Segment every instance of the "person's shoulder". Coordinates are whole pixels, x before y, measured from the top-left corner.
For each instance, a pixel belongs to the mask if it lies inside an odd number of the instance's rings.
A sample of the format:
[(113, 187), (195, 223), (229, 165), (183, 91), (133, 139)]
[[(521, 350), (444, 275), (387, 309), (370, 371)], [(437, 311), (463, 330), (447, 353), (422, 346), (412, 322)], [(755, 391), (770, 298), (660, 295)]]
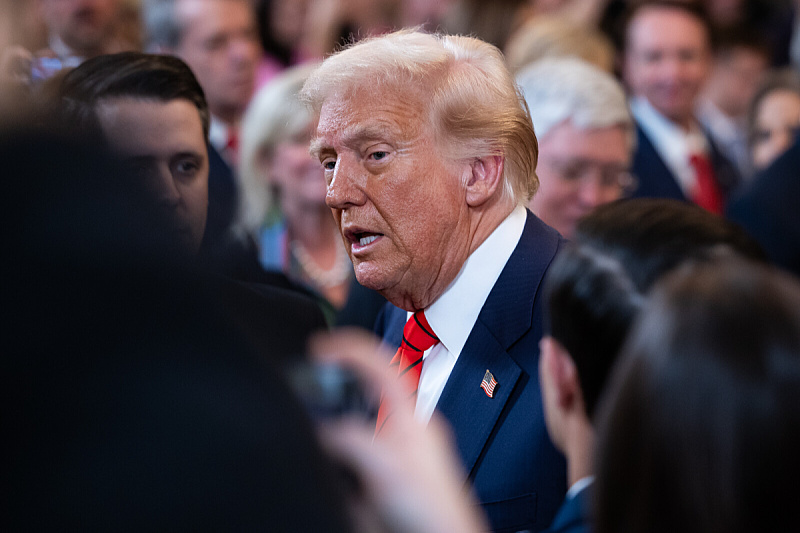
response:
[(548, 225), (529, 210), (527, 210), (527, 218), (523, 232), (515, 252), (535, 255), (552, 260), (556, 254), (564, 245), (566, 241), (557, 230)]

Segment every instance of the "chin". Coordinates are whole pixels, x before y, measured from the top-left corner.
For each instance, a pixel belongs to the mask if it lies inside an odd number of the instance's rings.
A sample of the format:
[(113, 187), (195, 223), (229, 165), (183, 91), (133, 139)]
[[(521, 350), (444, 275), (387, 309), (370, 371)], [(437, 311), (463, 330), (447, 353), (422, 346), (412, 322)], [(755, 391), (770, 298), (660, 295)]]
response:
[(384, 275), (380, 272), (376, 272), (377, 269), (372, 265), (361, 262), (353, 266), (356, 279), (360, 284), (366, 288), (380, 292), (382, 289), (386, 288), (386, 280)]

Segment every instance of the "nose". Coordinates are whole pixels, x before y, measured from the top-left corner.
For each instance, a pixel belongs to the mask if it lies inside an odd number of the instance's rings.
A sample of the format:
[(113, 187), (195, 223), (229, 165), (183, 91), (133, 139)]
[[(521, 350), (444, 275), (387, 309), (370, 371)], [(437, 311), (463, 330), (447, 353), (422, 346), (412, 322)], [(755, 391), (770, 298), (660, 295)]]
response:
[(181, 197), (180, 192), (169, 168), (159, 168), (157, 172), (153, 177), (153, 181), (152, 186), (154, 190), (156, 199), (159, 205), (165, 208), (174, 209), (179, 205)]
[(340, 210), (355, 206), (362, 205), (366, 202), (366, 197), (363, 191), (364, 177), (360, 175), (359, 168), (355, 162), (349, 160), (348, 156), (340, 156), (337, 161), (333, 172), (333, 176), (327, 186), (325, 201), (326, 205), (330, 208)]
[(248, 35), (237, 35), (231, 39), (228, 51), (232, 60), (239, 63), (249, 63), (254, 62), (257, 55), (257, 46), (253, 38)]
[(581, 205), (589, 209), (592, 209), (611, 200), (609, 192), (609, 188), (604, 186), (602, 182), (602, 176), (596, 170), (584, 178), (580, 184), (578, 195)]

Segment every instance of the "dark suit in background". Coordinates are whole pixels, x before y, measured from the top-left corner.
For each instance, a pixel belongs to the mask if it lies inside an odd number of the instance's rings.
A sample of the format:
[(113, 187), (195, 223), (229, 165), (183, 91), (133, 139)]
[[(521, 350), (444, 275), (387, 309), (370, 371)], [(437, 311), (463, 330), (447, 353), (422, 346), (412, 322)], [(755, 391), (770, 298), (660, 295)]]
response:
[(800, 138), (789, 149), (762, 172), (754, 177), (752, 182), (731, 203), (727, 211), (728, 218), (742, 225), (761, 245), (774, 263), (800, 277)]
[(591, 521), (592, 514), (591, 509), (592, 486), (588, 485), (570, 497), (567, 497), (558, 512), (550, 527), (548, 528), (547, 533), (588, 533), (592, 532)]
[[(507, 532), (542, 530), (552, 520), (566, 492), (566, 468), (563, 456), (553, 447), (545, 427), (538, 374), (539, 342), (542, 336), (543, 300), (540, 289), (543, 277), (563, 241), (555, 231), (529, 212), (523, 234), (486, 301), (446, 384), (436, 408), (451, 425), (461, 459), (494, 531)], [(388, 304), (384, 315), (379, 319), (378, 332), (393, 350), (399, 346), (407, 312)], [(487, 368), (499, 382), (494, 397), (490, 399), (479, 386)]]
[[(634, 156), (631, 170), (638, 180), (638, 186), (632, 197), (655, 198), (668, 198), (689, 201), (689, 198), (685, 195), (678, 182), (663, 160), (651, 141), (638, 124), (636, 124), (637, 146)], [(733, 164), (725, 158), (713, 143), (709, 140), (711, 163), (714, 170), (716, 180), (725, 201), (740, 182), (740, 178)]]

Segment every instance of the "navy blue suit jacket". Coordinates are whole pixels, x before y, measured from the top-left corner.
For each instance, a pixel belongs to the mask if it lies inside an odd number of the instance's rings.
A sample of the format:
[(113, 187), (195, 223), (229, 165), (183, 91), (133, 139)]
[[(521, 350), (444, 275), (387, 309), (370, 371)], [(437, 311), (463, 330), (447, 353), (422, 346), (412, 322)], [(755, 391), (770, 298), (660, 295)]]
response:
[(768, 168), (756, 176), (747, 188), (731, 202), (727, 214), (730, 219), (742, 225), (762, 246), (771, 260), (779, 266), (800, 277), (800, 136), (795, 143)]
[(571, 498), (565, 500), (558, 513), (546, 533), (588, 533), (592, 531), (591, 522), (591, 498), (592, 486), (589, 485), (576, 494)]
[[(538, 531), (550, 523), (566, 492), (566, 470), (564, 458), (552, 445), (545, 427), (538, 376), (539, 342), (542, 336), (543, 301), (542, 280), (556, 253), (564, 242), (557, 232), (529, 212), (523, 234), (486, 301), (446, 384), (436, 408), (450, 423), (463, 464), (494, 530), (498, 532)], [(399, 346), (407, 311), (388, 305), (378, 322), (377, 331), (392, 348)], [(487, 369), (491, 371), (498, 383), (493, 398), (489, 398), (479, 386)]]
[(236, 209), (238, 191), (233, 171), (230, 166), (226, 163), (217, 150), (209, 143), (208, 147), (209, 167), (208, 190), (208, 214), (204, 237), (204, 246), (212, 248), (224, 239), (233, 222)]
[[(637, 123), (636, 127), (637, 141), (637, 148), (634, 156), (631, 170), (638, 180), (638, 188), (633, 192), (633, 197), (654, 198), (670, 198), (685, 201), (689, 201), (674, 176), (665, 163), (651, 141)], [(709, 144), (711, 151), (711, 163), (724, 200), (728, 198), (731, 192), (740, 183), (740, 178), (734, 166), (717, 148), (709, 138)]]

